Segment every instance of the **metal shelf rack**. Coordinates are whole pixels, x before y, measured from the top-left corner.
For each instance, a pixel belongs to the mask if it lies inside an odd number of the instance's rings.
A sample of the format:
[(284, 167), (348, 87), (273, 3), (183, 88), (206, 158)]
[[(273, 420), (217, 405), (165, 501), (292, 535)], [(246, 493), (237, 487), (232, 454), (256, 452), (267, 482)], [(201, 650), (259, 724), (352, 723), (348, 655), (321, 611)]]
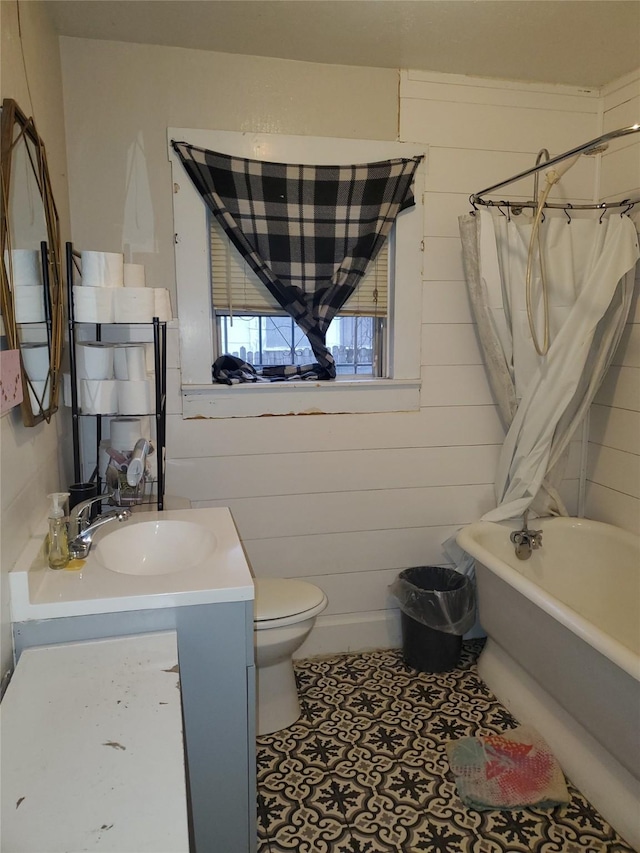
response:
[[(99, 456), (102, 433), (102, 418), (114, 416), (118, 414), (87, 414), (80, 411), (77, 370), (77, 326), (92, 326), (94, 330), (94, 340), (101, 341), (103, 326), (153, 327), (154, 377), (154, 413), (156, 430), (155, 449), (157, 460), (156, 494), (146, 498), (141, 502), (154, 504), (162, 511), (164, 502), (164, 455), (166, 440), (166, 323), (154, 316), (152, 323), (102, 324), (91, 324), (79, 322), (75, 318), (73, 291), (76, 275), (81, 274), (81, 254), (75, 250), (71, 241), (65, 244), (66, 256), (69, 344), (69, 362), (71, 381), (71, 398), (74, 476), (75, 482), (96, 482), (98, 495), (103, 494), (103, 483), (100, 475)], [(83, 479), (81, 418), (94, 418), (96, 426), (95, 450), (93, 456), (96, 465), (87, 480)], [(145, 412), (138, 415), (144, 417), (151, 413)], [(142, 341), (131, 340), (132, 345)]]

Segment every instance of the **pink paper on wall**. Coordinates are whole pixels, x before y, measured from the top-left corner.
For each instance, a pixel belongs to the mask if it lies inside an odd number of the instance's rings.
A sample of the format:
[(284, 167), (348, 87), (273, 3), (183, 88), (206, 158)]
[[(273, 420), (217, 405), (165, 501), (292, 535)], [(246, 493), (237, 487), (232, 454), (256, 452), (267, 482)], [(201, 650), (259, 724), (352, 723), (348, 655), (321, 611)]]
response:
[(0, 416), (15, 406), (21, 403), (23, 398), (23, 392), (21, 379), (20, 360), (19, 350), (10, 350), (0, 351)]

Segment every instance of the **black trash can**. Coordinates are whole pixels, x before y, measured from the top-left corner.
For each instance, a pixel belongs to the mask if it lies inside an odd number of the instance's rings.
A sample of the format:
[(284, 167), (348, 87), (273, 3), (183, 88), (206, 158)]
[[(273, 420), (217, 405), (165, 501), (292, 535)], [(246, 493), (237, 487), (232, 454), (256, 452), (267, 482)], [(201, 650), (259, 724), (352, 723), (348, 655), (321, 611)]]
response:
[(429, 566), (422, 566), (403, 570), (390, 588), (400, 605), (403, 643), (403, 657), (406, 665), (423, 672), (443, 672), (454, 668), (460, 659), (463, 634), (473, 626), (475, 615), (475, 596), (473, 583), (469, 577), (449, 568)]

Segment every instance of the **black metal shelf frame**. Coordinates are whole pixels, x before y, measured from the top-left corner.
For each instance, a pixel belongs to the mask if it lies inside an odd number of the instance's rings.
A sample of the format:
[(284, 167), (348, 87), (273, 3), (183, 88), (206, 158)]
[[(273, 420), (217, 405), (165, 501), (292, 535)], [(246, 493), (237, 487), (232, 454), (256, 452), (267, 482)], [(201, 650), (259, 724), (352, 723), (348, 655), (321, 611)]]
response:
[[(71, 399), (74, 477), (76, 483), (82, 480), (80, 417), (94, 418), (96, 423), (95, 466), (89, 481), (96, 482), (99, 495), (103, 492), (99, 468), (99, 451), (102, 438), (102, 418), (114, 415), (92, 415), (81, 412), (78, 397), (76, 342), (76, 327), (90, 325), (95, 327), (95, 340), (100, 341), (102, 337), (102, 324), (89, 324), (75, 320), (73, 289), (76, 270), (80, 271), (79, 263), (80, 253), (74, 250), (71, 241), (65, 244), (66, 258), (69, 344), (69, 361), (71, 380)], [(151, 323), (103, 324), (110, 326), (120, 325), (153, 327), (155, 405), (156, 447), (157, 460), (156, 501), (158, 510), (164, 510), (164, 454), (166, 438), (166, 375), (167, 371), (166, 348), (166, 322), (154, 317)]]

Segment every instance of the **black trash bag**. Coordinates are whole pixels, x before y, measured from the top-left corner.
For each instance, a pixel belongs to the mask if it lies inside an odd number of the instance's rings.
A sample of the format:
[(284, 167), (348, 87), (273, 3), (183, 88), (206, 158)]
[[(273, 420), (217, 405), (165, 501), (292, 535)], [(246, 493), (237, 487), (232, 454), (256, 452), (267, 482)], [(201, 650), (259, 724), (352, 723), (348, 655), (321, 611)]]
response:
[(421, 672), (442, 672), (451, 670), (458, 664), (462, 649), (462, 636), (475, 622), (475, 600), (474, 585), (470, 578), (449, 568), (423, 566), (404, 570), (389, 587), (400, 606), (403, 644), (403, 658), (407, 665)]
[(429, 628), (449, 634), (462, 635), (475, 624), (475, 591), (473, 582), (469, 577), (450, 568), (427, 566), (405, 569), (389, 587), (390, 592), (397, 600), (401, 611), (412, 619)]

